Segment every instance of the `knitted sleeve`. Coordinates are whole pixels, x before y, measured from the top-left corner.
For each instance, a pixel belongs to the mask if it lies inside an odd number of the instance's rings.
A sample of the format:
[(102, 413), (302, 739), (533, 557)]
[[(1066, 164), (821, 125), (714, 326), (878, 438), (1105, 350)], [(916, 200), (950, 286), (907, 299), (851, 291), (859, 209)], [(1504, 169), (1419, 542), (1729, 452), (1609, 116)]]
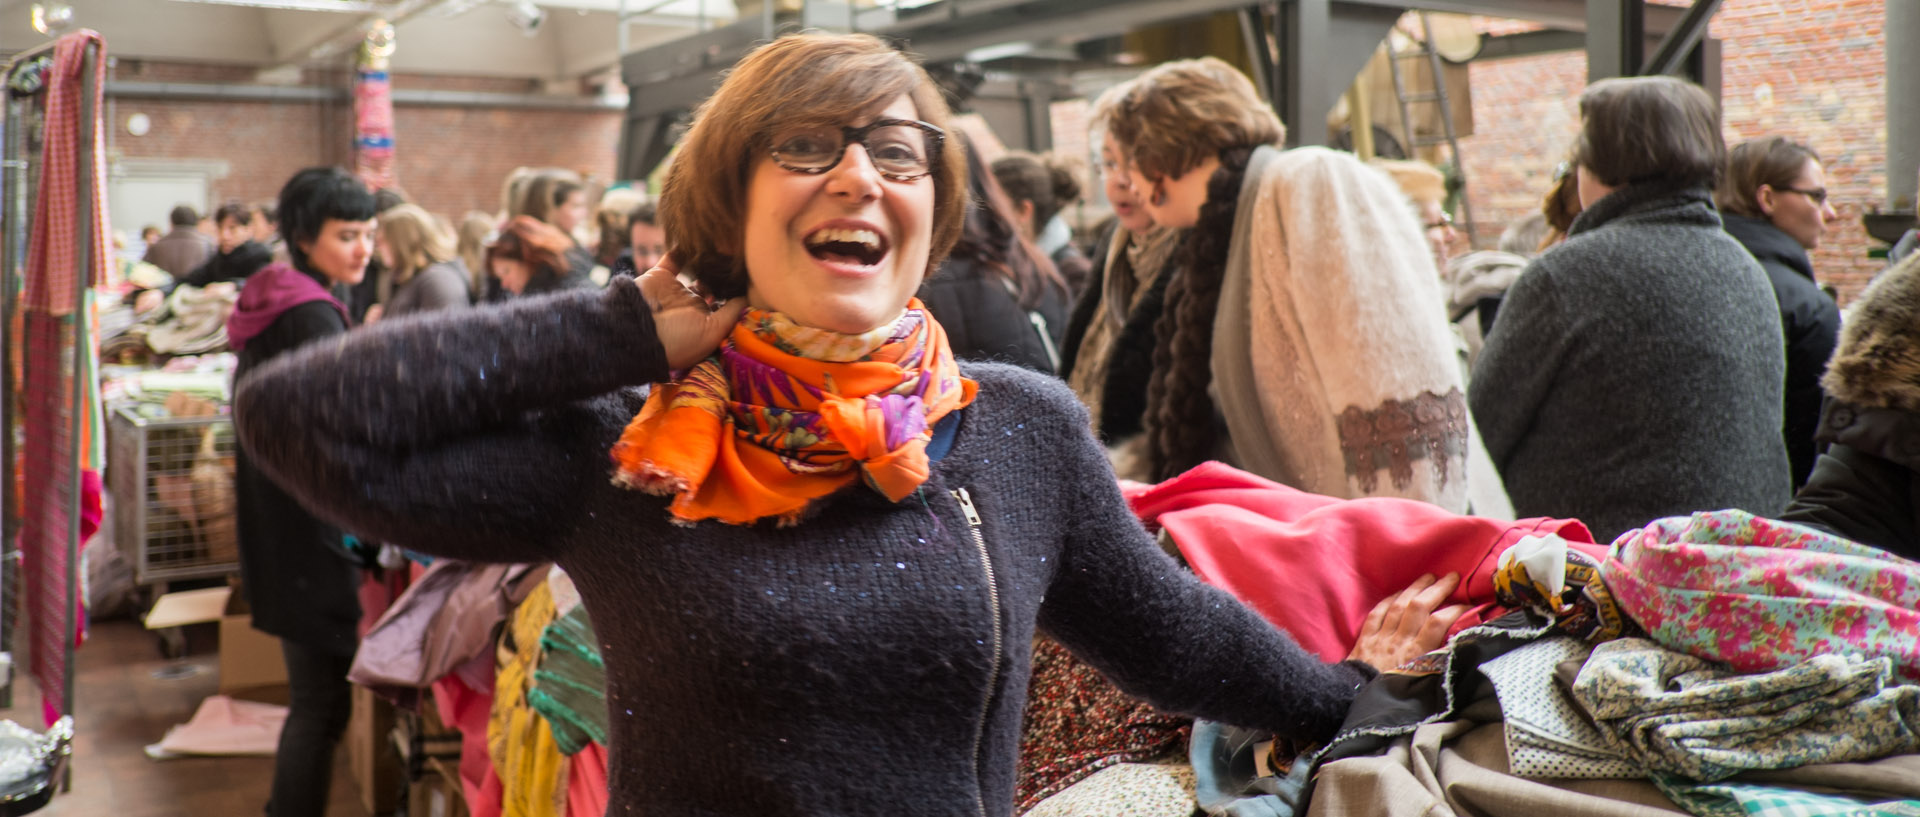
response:
[(1533, 426), (1536, 412), (1552, 390), (1561, 367), (1560, 358), (1569, 338), (1570, 316), (1563, 315), (1552, 271), (1536, 260), (1507, 293), (1472, 373), (1468, 391), (1470, 408), (1487, 450), (1496, 466), (1505, 474), (1518, 445)]
[(1375, 674), (1371, 668), (1355, 663), (1325, 664), (1226, 592), (1203, 583), (1162, 551), (1137, 521), (1123, 498), (1102, 450), (1087, 431), (1085, 411), (1068, 398), (1060, 409), (1077, 432), (1059, 445), (1061, 489), (1067, 509), (1062, 560), (1040, 610), (1040, 626), (1123, 689), (1163, 709), (1309, 741), (1329, 739), (1340, 726), (1357, 690)]
[(237, 432), (256, 462), (313, 512), (357, 534), (439, 555), (486, 561), (550, 560), (554, 535), (572, 524), (593, 484), (606, 481), (606, 452), (639, 402), (621, 388), (665, 379), (668, 367), (655, 337), (649, 308), (632, 279), (621, 278), (602, 290), (564, 292), (489, 309), (441, 311), (323, 339), (260, 368), (238, 385), (234, 410)]

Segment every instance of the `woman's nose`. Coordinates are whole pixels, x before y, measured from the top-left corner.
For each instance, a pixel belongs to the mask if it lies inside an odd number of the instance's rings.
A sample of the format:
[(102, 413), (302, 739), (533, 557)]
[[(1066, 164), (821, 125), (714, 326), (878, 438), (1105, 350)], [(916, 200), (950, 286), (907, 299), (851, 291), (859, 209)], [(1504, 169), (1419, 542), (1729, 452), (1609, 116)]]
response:
[(839, 195), (847, 195), (860, 201), (877, 197), (881, 190), (881, 177), (864, 146), (857, 142), (846, 145), (841, 161), (828, 172), (828, 192)]

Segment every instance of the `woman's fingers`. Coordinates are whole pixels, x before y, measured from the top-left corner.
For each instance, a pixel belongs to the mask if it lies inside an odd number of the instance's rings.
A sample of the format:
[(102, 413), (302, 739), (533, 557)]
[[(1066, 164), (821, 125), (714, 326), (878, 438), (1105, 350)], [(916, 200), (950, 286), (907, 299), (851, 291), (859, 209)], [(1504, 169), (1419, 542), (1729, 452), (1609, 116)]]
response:
[[(1450, 573), (1436, 580), (1428, 581), (1426, 585), (1415, 592), (1412, 605), (1415, 609), (1423, 613), (1428, 613), (1438, 608), (1454, 591), (1459, 586), (1460, 576), (1456, 573)], [(1428, 575), (1422, 579), (1432, 579)], [(1416, 587), (1421, 583), (1416, 582)]]
[(723, 302), (710, 313), (706, 336), (703, 341), (712, 348), (717, 348), (738, 322), (748, 306), (747, 298), (734, 298)]

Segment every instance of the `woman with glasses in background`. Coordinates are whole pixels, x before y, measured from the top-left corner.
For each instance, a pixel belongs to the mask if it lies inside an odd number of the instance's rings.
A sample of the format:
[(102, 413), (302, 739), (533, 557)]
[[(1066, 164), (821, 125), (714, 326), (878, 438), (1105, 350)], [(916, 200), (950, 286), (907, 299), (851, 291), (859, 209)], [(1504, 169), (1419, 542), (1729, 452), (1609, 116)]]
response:
[(801, 35), (779, 39), (746, 57), (700, 110), (669, 173), (660, 214), (677, 262), (596, 291), (560, 293), (458, 317), (436, 315), (385, 327), (265, 369), (237, 395), (245, 416), (273, 419), (238, 430), (270, 469), (327, 515), (380, 538), (456, 558), (559, 563), (575, 580), (604, 647), (611, 725), (608, 814), (1008, 816), (1033, 635), (1042, 627), (1129, 689), (1168, 709), (1273, 731), (1298, 742), (1329, 739), (1361, 684), (1437, 643), (1457, 611), (1436, 609), (1454, 582), (1429, 580), (1380, 608), (1349, 661), (1325, 664), (1221, 591), (1201, 584), (1167, 557), (1133, 517), (1073, 395), (1054, 378), (1004, 364), (956, 364), (939, 323), (912, 295), (960, 235), (967, 201), (965, 170), (939, 90), (919, 67), (872, 36)]
[(1815, 438), (1824, 394), (1819, 381), (1836, 346), (1841, 320), (1838, 305), (1817, 284), (1808, 255), (1838, 216), (1827, 195), (1823, 165), (1815, 152), (1786, 138), (1777, 136), (1741, 143), (1730, 150), (1727, 172), (1715, 194), (1726, 231), (1747, 248), (1766, 273), (1776, 299), (1786, 344), (1785, 438), (1795, 490), (1805, 483), (1817, 457)]

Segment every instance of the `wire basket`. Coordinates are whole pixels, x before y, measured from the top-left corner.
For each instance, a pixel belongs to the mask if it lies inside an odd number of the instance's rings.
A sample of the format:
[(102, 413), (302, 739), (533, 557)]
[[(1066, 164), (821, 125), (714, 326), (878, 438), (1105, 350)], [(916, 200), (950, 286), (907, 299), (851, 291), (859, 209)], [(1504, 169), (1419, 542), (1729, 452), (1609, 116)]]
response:
[(233, 475), (235, 443), (230, 420), (224, 416), (147, 418), (129, 406), (115, 410), (110, 427), (108, 486), (113, 497), (117, 545), (135, 566), (138, 585), (227, 575), (238, 571), (237, 517)]

